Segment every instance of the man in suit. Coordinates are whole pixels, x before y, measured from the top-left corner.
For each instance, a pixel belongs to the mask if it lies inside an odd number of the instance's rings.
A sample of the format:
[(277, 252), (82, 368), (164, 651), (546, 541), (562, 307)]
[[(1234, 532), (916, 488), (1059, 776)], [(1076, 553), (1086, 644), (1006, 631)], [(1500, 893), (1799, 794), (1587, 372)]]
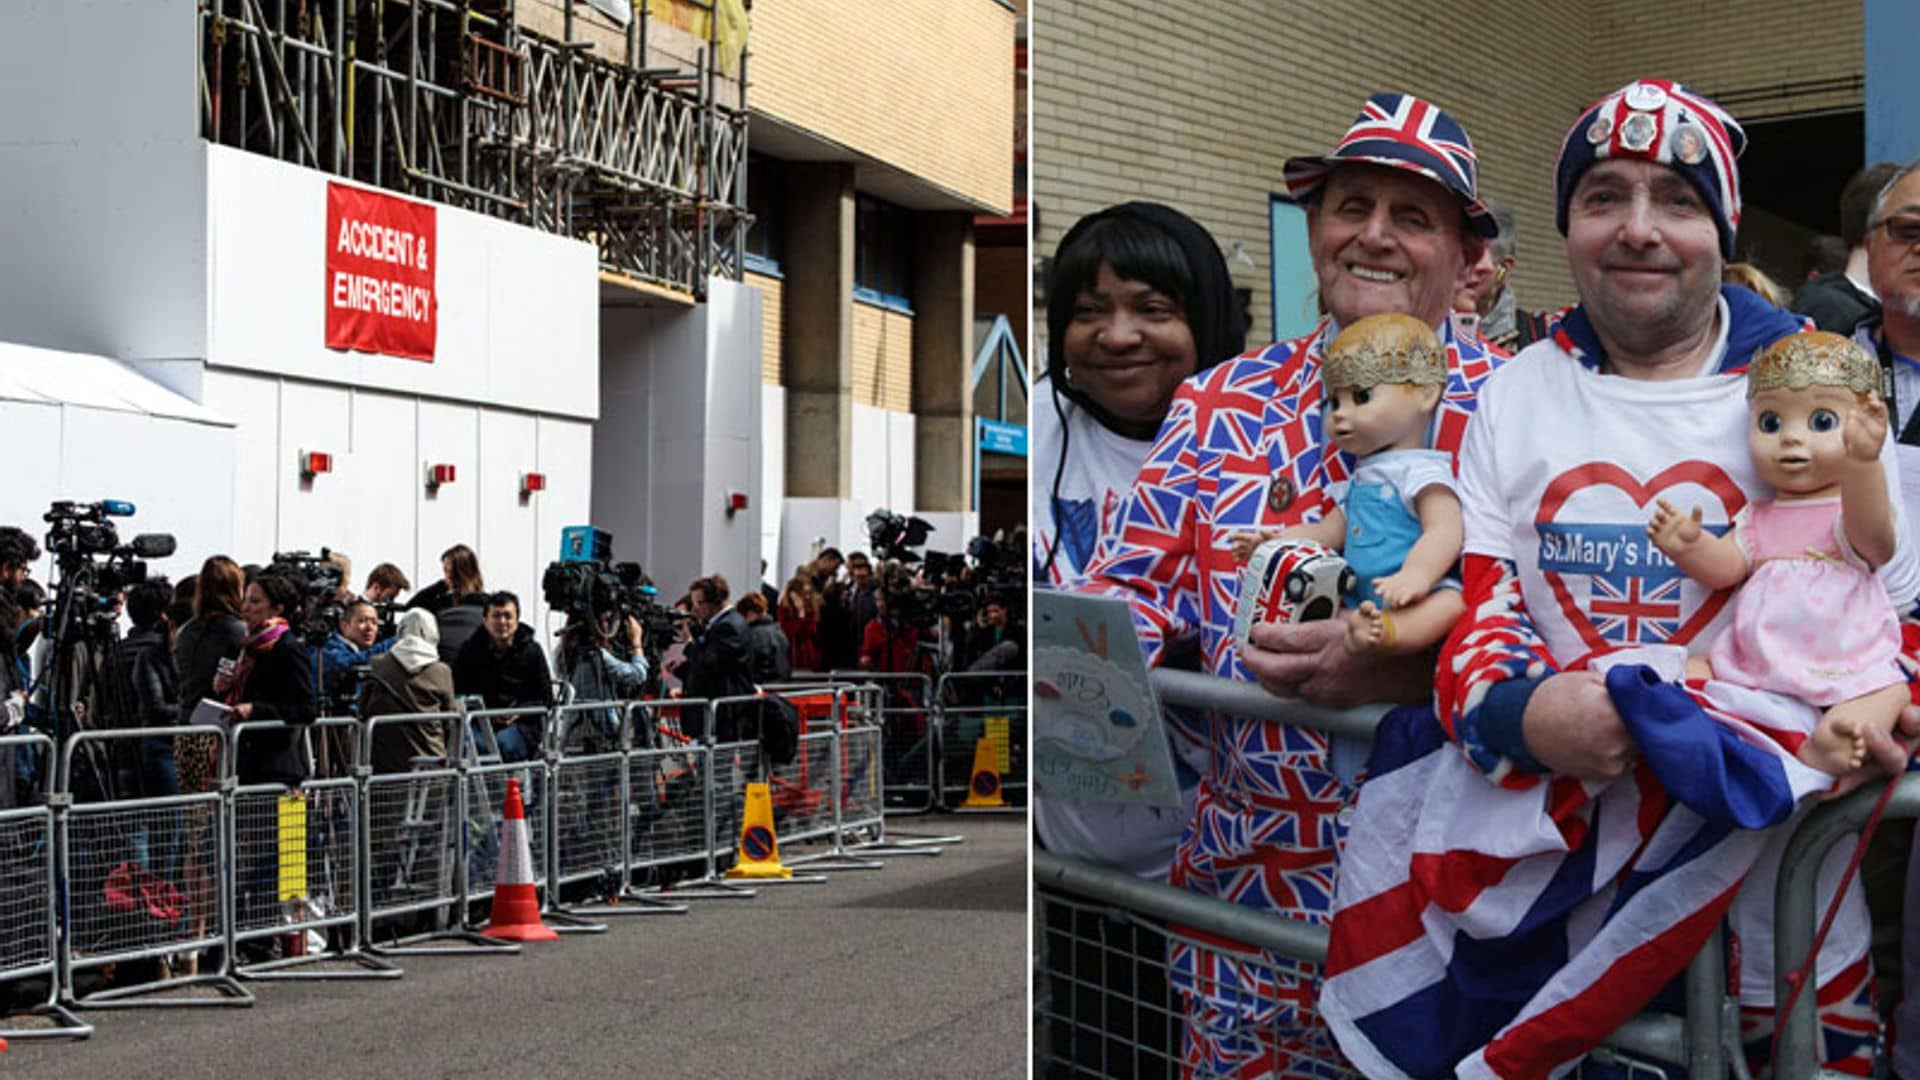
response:
[[(752, 695), (755, 690), (749, 674), (749, 630), (743, 617), (729, 605), (730, 590), (726, 579), (718, 573), (692, 581), (688, 593), (694, 619), (686, 624), (690, 635), (680, 673), (684, 698), (713, 700), (725, 697)], [(712, 731), (718, 741), (731, 741), (744, 737), (753, 737), (757, 732), (739, 730), (747, 718), (755, 715), (751, 707), (733, 707), (705, 711), (714, 717)], [(708, 733), (705, 714), (698, 719), (683, 717), (686, 734), (701, 737)]]

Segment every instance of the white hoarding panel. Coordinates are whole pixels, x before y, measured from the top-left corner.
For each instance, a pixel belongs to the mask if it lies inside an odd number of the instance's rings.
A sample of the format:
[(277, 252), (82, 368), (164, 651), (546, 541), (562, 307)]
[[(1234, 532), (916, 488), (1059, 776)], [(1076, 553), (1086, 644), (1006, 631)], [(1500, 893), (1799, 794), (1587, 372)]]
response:
[(64, 410), (60, 443), (61, 477), (56, 498), (89, 501), (111, 498), (134, 503), (137, 511), (132, 517), (115, 521), (123, 543), (140, 533), (171, 533), (177, 540), (176, 555), (150, 563), (152, 571), (174, 577), (195, 571), (206, 556), (227, 551), (231, 541), (233, 454), (232, 429), (128, 413), (69, 407)]
[(418, 405), (411, 397), (354, 390), (351, 401), (351, 437), (346, 471), (347, 487), (353, 494), (351, 518), (352, 545), (344, 549), (353, 557), (356, 591), (364, 585), (367, 572), (383, 561), (399, 566), (416, 590), (441, 578), (437, 558), (421, 560), (416, 549), (417, 521), (421, 484), (416, 426)]
[(264, 561), (276, 547), (282, 470), (294, 463), (279, 461), (280, 402), (278, 381), (232, 372), (207, 371), (204, 404), (234, 421), (233, 514), (231, 549), (227, 553), (241, 563)]
[[(419, 509), (418, 565), (437, 580), (440, 554), (455, 544), (466, 544), (476, 551), (484, 578), (490, 563), (479, 533), (476, 448), (478, 435), (477, 410), (472, 407), (423, 401), (419, 403), (419, 451), (413, 474), (416, 478), (415, 495)], [(454, 466), (454, 481), (429, 492), (425, 482), (425, 468), (431, 463)]]
[(327, 174), (228, 148), (208, 146), (207, 171), (210, 267), (208, 362), (212, 365), (589, 418), (598, 411), (597, 262), (589, 245), (446, 206), (435, 207), (437, 259), (434, 275), (437, 336), (432, 362), (326, 349)]
[[(347, 388), (282, 381), (280, 388), (281, 418), (279, 444), (274, 461), (279, 497), (277, 549), (316, 552), (323, 548), (338, 548), (358, 558), (363, 550), (358, 543), (356, 521), (368, 507), (356, 485), (350, 451), (350, 392)], [(300, 455), (304, 451), (331, 454), (332, 471), (303, 479)]]
[(530, 415), (483, 409), (479, 411), (478, 461), (473, 481), (480, 515), (477, 549), (484, 558), (489, 590), (512, 590), (520, 599), (523, 617), (532, 618), (536, 604), (540, 575), (536, 546), (537, 512), (530, 499), (522, 501), (519, 494), (520, 474), (537, 470), (536, 420)]
[[(593, 424), (542, 417), (536, 427), (538, 468), (546, 477), (547, 489), (530, 497), (535, 513), (534, 564), (538, 573), (558, 556), (560, 531), (566, 526), (590, 524), (593, 466)], [(625, 561), (643, 561), (636, 550), (616, 540), (615, 558)], [(536, 589), (534, 598), (528, 601), (546, 625), (546, 608)]]

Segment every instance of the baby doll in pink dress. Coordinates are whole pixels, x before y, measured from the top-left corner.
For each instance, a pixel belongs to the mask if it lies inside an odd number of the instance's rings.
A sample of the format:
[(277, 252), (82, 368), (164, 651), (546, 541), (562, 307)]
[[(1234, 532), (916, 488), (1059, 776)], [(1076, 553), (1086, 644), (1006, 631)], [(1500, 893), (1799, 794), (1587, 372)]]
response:
[(1765, 349), (1748, 368), (1749, 444), (1757, 472), (1777, 490), (1774, 500), (1757, 500), (1737, 514), (1730, 534), (1720, 538), (1702, 529), (1700, 508), (1684, 515), (1662, 498), (1648, 527), (1649, 536), (1690, 578), (1716, 590), (1738, 586), (1730, 622), (1705, 655), (1688, 660), (1688, 678), (1710, 678), (1790, 696), (1825, 712), (1797, 753), (1803, 763), (1836, 775), (1854, 770), (1866, 759), (1865, 725), (1891, 730), (1910, 694), (1896, 660), (1901, 644), (1897, 613), (1873, 571), (1892, 557), (1896, 544), (1895, 521), (1879, 456), (1888, 426), (1888, 410), (1877, 395), (1880, 373), (1876, 360), (1848, 338), (1818, 332), (1792, 335)]

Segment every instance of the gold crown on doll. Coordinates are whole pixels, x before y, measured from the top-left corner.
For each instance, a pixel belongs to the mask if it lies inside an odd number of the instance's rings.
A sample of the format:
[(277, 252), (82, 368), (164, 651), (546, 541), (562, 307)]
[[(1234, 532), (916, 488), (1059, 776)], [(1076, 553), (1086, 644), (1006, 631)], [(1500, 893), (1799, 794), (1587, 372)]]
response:
[(1392, 384), (1444, 384), (1447, 379), (1445, 352), (1431, 328), (1413, 317), (1401, 314), (1383, 314), (1365, 317), (1340, 332), (1325, 352), (1321, 376), (1327, 389), (1364, 388)]
[(1753, 359), (1748, 372), (1748, 396), (1775, 389), (1800, 390), (1816, 386), (1844, 388), (1860, 395), (1878, 392), (1881, 384), (1881, 371), (1875, 358), (1855, 342), (1838, 334), (1817, 331), (1793, 334), (1776, 342)]

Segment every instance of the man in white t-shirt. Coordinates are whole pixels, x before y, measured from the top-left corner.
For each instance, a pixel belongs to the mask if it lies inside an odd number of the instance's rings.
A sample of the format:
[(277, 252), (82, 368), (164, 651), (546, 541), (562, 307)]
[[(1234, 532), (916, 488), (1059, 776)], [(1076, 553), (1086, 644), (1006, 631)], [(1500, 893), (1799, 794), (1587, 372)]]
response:
[[(1718, 822), (1703, 808), (1700, 851), (1740, 849), (1679, 899), (1682, 906), (1618, 934), (1626, 951), (1595, 954), (1621, 912), (1685, 855), (1646, 863), (1670, 834), (1666, 799), (1684, 797), (1648, 768), (1622, 714), (1645, 715), (1589, 661), (1626, 649), (1646, 656), (1676, 645), (1703, 652), (1726, 619), (1728, 595), (1692, 582), (1646, 541), (1646, 524), (1657, 499), (1703, 510), (1709, 528), (1726, 528), (1746, 501), (1767, 494), (1749, 459), (1744, 367), (1756, 351), (1806, 323), (1720, 281), (1739, 219), (1740, 127), (1716, 104), (1673, 82), (1639, 79), (1589, 107), (1567, 134), (1555, 168), (1557, 219), (1580, 300), (1551, 333), (1487, 379), (1461, 452), (1460, 488), (1465, 524), (1463, 577), (1469, 614), (1442, 655), (1436, 688), (1440, 722), (1466, 761), (1498, 792), (1538, 792), (1534, 804), (1568, 851), (1560, 870), (1594, 891), (1576, 903), (1544, 886), (1527, 914), (1564, 909), (1565, 931), (1548, 939), (1567, 954), (1548, 965), (1538, 992), (1507, 979), (1497, 990), (1511, 1002), (1503, 1012), (1448, 1012), (1460, 1021), (1418, 1052), (1459, 1066), (1461, 1075), (1546, 1074), (1570, 1064), (1678, 973), (1725, 913), (1739, 945), (1736, 971), (1749, 1057), (1757, 1069), (1767, 1054), (1773, 996), (1772, 887), (1789, 827), (1765, 834)], [(1874, 1052), (1865, 912), (1856, 883), (1819, 958), (1821, 1016), (1828, 1024), (1827, 1067), (1850, 1071)], [(1373, 957), (1334, 964), (1328, 990), (1342, 1045), (1360, 1066), (1407, 1052), (1370, 1039), (1368, 1026), (1394, 1007), (1416, 1028), (1435, 1005), (1401, 955), (1393, 967), (1337, 987), (1346, 971), (1365, 972)], [(1901, 611), (1920, 594), (1920, 558), (1906, 541), (1879, 576)], [(1386, 815), (1393, 768), (1379, 761), (1361, 797), (1349, 862), (1371, 815)], [(1471, 827), (1482, 887), (1512, 886), (1486, 862), (1525, 848)], [(1822, 866), (1822, 904), (1831, 896), (1852, 845), (1842, 843)], [(1474, 998), (1473, 974), (1454, 970), (1434, 985)], [(1475, 924), (1489, 941), (1522, 939), (1514, 922), (1489, 930), (1484, 912)], [(1361, 908), (1358, 879), (1341, 883), (1340, 911)], [(1743, 820), (1776, 821), (1794, 805), (1786, 798)], [(1875, 759), (1901, 760), (1890, 738), (1876, 731)], [(1425, 866), (1423, 883), (1448, 880), (1446, 867)], [(1332, 952), (1351, 945), (1336, 917)], [(1890, 446), (1882, 450), (1890, 483), (1897, 482)]]

